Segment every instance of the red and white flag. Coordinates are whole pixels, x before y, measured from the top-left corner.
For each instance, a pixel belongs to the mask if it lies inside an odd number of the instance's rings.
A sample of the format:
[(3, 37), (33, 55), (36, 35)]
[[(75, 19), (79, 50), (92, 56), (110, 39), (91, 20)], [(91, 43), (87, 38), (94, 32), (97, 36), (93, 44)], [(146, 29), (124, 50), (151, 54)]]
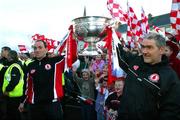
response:
[(158, 27), (154, 25), (153, 26), (154, 30), (160, 34), (165, 37), (165, 32), (163, 31)]
[(128, 9), (128, 13), (127, 11), (128, 15), (127, 30), (127, 39), (130, 44), (131, 44), (135, 41), (139, 40), (141, 38), (142, 34), (141, 24), (139, 20), (138, 20), (136, 15), (132, 7), (128, 4), (127, 3)]
[(65, 55), (66, 53), (65, 58), (65, 70), (63, 71), (68, 71), (71, 67), (72, 69), (72, 65), (77, 59), (77, 43), (75, 39), (73, 37), (73, 27), (72, 24), (69, 28), (69, 35), (66, 42), (66, 51)]
[(117, 78), (124, 77), (125, 74), (123, 70), (121, 69), (118, 60), (119, 62), (118, 58), (117, 49), (116, 49), (118, 46), (119, 43), (120, 45), (120, 41), (114, 29), (112, 29), (112, 76), (114, 76), (117, 80)]
[(45, 35), (36, 34), (32, 36), (32, 41), (33, 39), (32, 43), (33, 42), (37, 40), (41, 40), (46, 42), (48, 50), (48, 52), (53, 53), (58, 45), (59, 45), (59, 41), (51, 39), (45, 37)]
[(62, 54), (65, 49), (67, 40), (69, 36), (70, 31), (68, 31), (66, 35), (65, 35), (61, 41), (62, 42), (57, 41), (59, 42), (55, 50), (53, 51), (56, 53), (60, 55)]
[(160, 28), (154, 25), (153, 26), (154, 30), (159, 33), (160, 32), (162, 32)]
[(126, 22), (127, 20), (127, 13), (123, 11), (123, 10), (119, 3), (115, 0), (107, 0), (107, 7), (110, 12), (110, 13), (113, 18), (122, 22)]
[(176, 36), (179, 36), (180, 34), (180, 0), (172, 0), (172, 5), (170, 15), (170, 20), (172, 28), (173, 29)]
[(32, 36), (32, 39), (35, 40), (45, 40), (45, 36), (44, 35), (36, 34)]
[(24, 45), (18, 45), (19, 50), (21, 53), (25, 53), (28, 52), (26, 46)]
[(150, 27), (149, 29), (148, 18), (145, 14), (145, 12), (142, 6), (141, 8), (141, 27), (143, 36), (147, 34), (148, 32), (149, 34)]

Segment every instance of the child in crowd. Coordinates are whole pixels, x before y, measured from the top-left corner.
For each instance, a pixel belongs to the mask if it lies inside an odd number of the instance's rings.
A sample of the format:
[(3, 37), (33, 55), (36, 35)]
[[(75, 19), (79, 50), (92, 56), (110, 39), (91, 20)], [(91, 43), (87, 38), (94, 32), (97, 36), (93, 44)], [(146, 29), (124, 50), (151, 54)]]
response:
[(94, 75), (91, 76), (91, 71), (90, 73), (89, 69), (83, 69), (82, 72), (82, 77), (78, 77), (78, 75), (76, 73), (76, 68), (71, 69), (73, 70), (73, 78), (75, 82), (76, 82), (79, 87), (80, 91), (80, 95), (77, 96), (81, 99), (82, 116), (83, 120), (94, 120), (94, 118), (93, 118), (95, 113), (94, 102), (93, 102), (95, 98), (95, 88)]
[(97, 54), (99, 55), (95, 56), (95, 60), (93, 60), (91, 66), (94, 73), (96, 70), (97, 69), (99, 69), (101, 73), (103, 71), (103, 67), (105, 63), (105, 60), (103, 59), (101, 54)]
[(122, 91), (123, 93), (124, 84), (124, 80), (116, 80), (114, 85), (115, 91), (108, 96), (105, 102), (106, 119), (107, 120), (116, 120), (118, 114), (117, 111), (118, 110), (121, 99)]
[(95, 109), (97, 113), (97, 120), (105, 120), (104, 109), (105, 101), (108, 96), (109, 92), (108, 93), (107, 82), (108, 77), (106, 76), (104, 77), (103, 77), (99, 80), (99, 84), (98, 85), (96, 88), (97, 92), (97, 96), (96, 100)]

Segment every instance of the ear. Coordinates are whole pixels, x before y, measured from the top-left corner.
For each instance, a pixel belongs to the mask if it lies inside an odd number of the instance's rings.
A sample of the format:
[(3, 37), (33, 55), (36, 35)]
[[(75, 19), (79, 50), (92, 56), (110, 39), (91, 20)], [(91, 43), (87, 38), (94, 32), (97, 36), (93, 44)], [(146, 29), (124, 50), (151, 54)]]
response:
[(48, 47), (44, 48), (46, 49), (46, 52), (48, 52)]
[(160, 53), (162, 56), (165, 52), (165, 46), (161, 46), (163, 47), (160, 47)]

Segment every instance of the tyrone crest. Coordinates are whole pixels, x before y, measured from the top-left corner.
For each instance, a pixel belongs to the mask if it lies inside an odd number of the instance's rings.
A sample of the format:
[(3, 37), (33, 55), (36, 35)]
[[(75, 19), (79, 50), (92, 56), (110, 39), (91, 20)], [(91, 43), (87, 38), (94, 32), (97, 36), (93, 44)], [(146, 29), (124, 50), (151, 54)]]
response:
[(29, 72), (32, 74), (33, 74), (37, 71), (34, 69), (33, 69)]
[(50, 64), (46, 64), (45, 67), (46, 70), (50, 70), (51, 69), (51, 65)]
[(159, 81), (159, 75), (156, 73), (153, 74), (149, 76), (149, 80), (156, 83)]

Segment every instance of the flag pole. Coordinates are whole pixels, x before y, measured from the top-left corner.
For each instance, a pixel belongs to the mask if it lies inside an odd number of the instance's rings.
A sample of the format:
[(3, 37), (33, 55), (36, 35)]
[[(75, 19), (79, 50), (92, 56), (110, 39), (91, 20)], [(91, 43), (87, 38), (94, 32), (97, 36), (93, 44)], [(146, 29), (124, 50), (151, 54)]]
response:
[(86, 17), (87, 15), (86, 6), (86, 2), (88, 1), (84, 0), (83, 7), (84, 5), (83, 12), (83, 17)]

